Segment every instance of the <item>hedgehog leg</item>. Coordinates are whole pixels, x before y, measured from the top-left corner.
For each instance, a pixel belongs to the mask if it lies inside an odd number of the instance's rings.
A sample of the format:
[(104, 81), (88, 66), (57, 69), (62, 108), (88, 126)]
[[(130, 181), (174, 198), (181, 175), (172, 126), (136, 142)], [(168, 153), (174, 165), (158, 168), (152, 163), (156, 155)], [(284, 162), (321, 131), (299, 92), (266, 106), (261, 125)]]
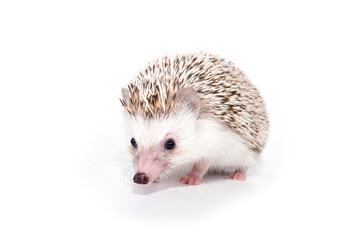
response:
[(209, 165), (210, 164), (206, 161), (199, 161), (193, 165), (193, 167), (190, 173), (185, 176), (181, 178), (180, 177), (180, 182), (190, 185), (199, 185), (202, 179), (202, 178), (206, 173), (208, 169)]
[(238, 180), (242, 180), (242, 181), (246, 180), (246, 169), (238, 169), (236, 170), (232, 173), (231, 173), (225, 178), (229, 179)]

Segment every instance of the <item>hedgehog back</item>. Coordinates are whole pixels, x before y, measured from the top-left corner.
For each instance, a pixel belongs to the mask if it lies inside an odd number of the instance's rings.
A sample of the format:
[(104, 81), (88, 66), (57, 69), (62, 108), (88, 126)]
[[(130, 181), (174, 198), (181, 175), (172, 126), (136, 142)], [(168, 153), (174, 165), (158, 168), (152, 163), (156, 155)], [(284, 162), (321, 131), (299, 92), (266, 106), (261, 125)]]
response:
[(171, 57), (167, 56), (156, 60), (148, 65), (143, 71), (139, 72), (133, 81), (128, 85), (129, 91), (129, 102), (121, 101), (126, 110), (133, 116), (140, 116), (146, 118), (157, 118), (164, 117), (176, 110), (177, 106), (174, 103), (176, 93), (180, 88), (191, 87), (197, 91), (202, 104), (202, 113), (200, 117), (213, 119), (225, 125), (228, 129), (237, 133), (243, 138), (248, 148), (259, 154), (262, 150), (266, 141), (269, 129), (269, 122), (264, 102), (259, 92), (240, 69), (236, 67), (230, 62), (215, 55), (203, 53), (197, 54), (179, 55)]

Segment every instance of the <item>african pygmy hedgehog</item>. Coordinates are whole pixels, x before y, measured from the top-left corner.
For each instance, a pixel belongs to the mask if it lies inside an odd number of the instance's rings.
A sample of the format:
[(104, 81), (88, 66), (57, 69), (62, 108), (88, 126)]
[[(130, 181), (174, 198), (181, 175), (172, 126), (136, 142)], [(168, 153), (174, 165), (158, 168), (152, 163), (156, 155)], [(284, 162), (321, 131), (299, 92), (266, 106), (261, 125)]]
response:
[(191, 185), (198, 185), (207, 171), (229, 172), (228, 179), (245, 180), (247, 169), (256, 163), (267, 139), (269, 128), (268, 116), (263, 99), (258, 91), (247, 78), (245, 74), (231, 63), (215, 55), (203, 53), (184, 55), (166, 56), (151, 63), (137, 75), (127, 88), (123, 88), (121, 102), (126, 111), (127, 122), (130, 133), (130, 150), (134, 158), (133, 163), (136, 174), (133, 179), (135, 183), (146, 184), (158, 179), (161, 174), (175, 167), (192, 164), (192, 169), (189, 174), (180, 178), (180, 182)]

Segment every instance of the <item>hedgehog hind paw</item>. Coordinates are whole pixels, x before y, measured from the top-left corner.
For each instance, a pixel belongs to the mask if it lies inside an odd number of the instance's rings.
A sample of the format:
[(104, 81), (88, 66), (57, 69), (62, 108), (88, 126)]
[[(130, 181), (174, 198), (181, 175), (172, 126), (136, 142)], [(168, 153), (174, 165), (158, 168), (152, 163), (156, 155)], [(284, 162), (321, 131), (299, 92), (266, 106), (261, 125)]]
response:
[(246, 179), (246, 171), (239, 169), (237, 169), (237, 170), (229, 174), (226, 178), (227, 179), (231, 179), (241, 181), (245, 181)]

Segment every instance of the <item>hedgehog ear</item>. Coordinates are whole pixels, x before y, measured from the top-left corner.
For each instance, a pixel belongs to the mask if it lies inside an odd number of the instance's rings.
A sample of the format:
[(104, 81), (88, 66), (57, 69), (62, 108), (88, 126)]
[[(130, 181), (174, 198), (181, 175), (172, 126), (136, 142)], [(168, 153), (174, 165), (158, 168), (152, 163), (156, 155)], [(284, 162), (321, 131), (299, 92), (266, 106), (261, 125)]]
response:
[(122, 88), (122, 98), (120, 100), (123, 104), (128, 105), (129, 101), (129, 90), (126, 88)]
[(200, 99), (199, 99), (197, 91), (190, 87), (186, 87), (186, 88), (181, 89), (176, 93), (175, 102), (176, 103), (180, 102), (184, 103), (188, 105), (190, 109), (196, 113), (196, 115), (199, 115), (201, 106)]

